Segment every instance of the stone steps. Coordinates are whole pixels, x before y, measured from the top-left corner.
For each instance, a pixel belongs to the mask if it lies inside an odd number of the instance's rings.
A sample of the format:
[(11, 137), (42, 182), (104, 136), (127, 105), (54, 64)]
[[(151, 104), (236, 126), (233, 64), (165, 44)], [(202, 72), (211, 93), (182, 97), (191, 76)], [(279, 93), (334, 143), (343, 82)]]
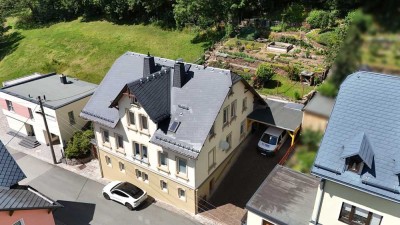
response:
[(37, 139), (31, 136), (26, 136), (28, 137), (23, 137), (21, 141), (19, 142), (19, 146), (20, 145), (27, 148), (32, 149), (40, 145), (40, 143), (36, 140)]

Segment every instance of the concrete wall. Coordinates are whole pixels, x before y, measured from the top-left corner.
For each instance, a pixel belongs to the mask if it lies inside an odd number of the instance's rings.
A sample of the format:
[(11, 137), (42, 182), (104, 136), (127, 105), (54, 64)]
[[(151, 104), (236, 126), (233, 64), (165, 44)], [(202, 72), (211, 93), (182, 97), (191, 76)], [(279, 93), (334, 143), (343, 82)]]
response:
[(304, 111), (303, 113), (302, 128), (305, 129), (310, 129), (316, 131), (320, 131), (324, 132), (328, 123), (329, 118), (319, 115)]
[[(400, 224), (400, 204), (371, 195), (336, 183), (330, 181), (326, 181), (325, 188), (325, 192), (323, 199), (319, 220), (319, 224), (326, 225), (343, 225), (344, 223), (338, 220), (343, 202), (379, 215), (383, 217), (380, 225), (389, 225)], [(317, 200), (314, 206), (314, 211), (318, 210), (317, 209)], [(317, 196), (321, 195), (321, 191), (319, 188)]]
[(261, 225), (265, 224), (262, 222), (267, 221), (265, 219), (250, 211), (248, 211), (247, 218), (247, 225)]
[(24, 225), (54, 225), (55, 223), (54, 221), (52, 212), (48, 213), (48, 209), (40, 209), (36, 210), (24, 210), (14, 211), (14, 213), (10, 216), (8, 211), (1, 211), (0, 214), (0, 224), (3, 225), (12, 225), (21, 219), (23, 219)]
[[(210, 184), (206, 184), (206, 179), (210, 180), (210, 175), (235, 151), (237, 146), (243, 141), (250, 131), (247, 125), (247, 115), (253, 111), (254, 97), (250, 91), (245, 92), (245, 87), (242, 82), (238, 82), (233, 87), (233, 94), (225, 99), (224, 103), (219, 112), (214, 123), (215, 136), (211, 138), (208, 137), (198, 157), (196, 165), (196, 187), (200, 189), (205, 188), (199, 186), (204, 185), (208, 186)], [(220, 147), (220, 142), (225, 140), (228, 133), (232, 133), (232, 145), (229, 150), (222, 150)], [(208, 153), (215, 148), (216, 150), (216, 156), (215, 158), (216, 164), (213, 168), (209, 170), (208, 163)], [(228, 126), (223, 127), (223, 109), (228, 106), (229, 108), (229, 114), (230, 122)], [(231, 118), (231, 104), (236, 100), (236, 118)], [(247, 97), (247, 109), (242, 112), (242, 102), (245, 97)], [(240, 136), (240, 127), (243, 120), (245, 124), (244, 134)], [(217, 186), (220, 180), (216, 179), (215, 181)], [(217, 177), (219, 173), (215, 174), (216, 178)], [(205, 195), (209, 196), (209, 192)]]

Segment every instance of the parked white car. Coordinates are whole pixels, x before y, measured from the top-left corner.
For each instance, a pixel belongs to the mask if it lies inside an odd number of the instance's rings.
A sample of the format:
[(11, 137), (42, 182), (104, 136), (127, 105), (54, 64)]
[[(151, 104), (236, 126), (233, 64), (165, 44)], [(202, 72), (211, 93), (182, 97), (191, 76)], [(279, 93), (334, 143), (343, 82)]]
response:
[(280, 149), (281, 146), (285, 141), (288, 135), (286, 131), (284, 130), (279, 128), (273, 127), (268, 127), (261, 137), (258, 143), (258, 149), (260, 153), (264, 155), (271, 154)]
[(104, 187), (102, 192), (105, 199), (110, 200), (110, 199), (118, 202), (124, 205), (130, 210), (132, 210), (137, 207), (147, 199), (147, 193), (143, 190), (136, 186), (128, 182), (114, 181)]

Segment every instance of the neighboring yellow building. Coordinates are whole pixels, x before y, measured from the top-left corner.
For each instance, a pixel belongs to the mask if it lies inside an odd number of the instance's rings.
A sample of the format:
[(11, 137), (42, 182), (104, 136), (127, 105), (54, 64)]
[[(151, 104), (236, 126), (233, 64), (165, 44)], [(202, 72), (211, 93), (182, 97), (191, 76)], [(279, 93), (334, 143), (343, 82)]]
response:
[(192, 213), (202, 210), (201, 199), (208, 199), (230, 166), (230, 162), (236, 153), (236, 148), (246, 137), (250, 131), (247, 121), (247, 115), (251, 113), (257, 103), (265, 104), (264, 100), (241, 77), (226, 70), (192, 64), (129, 52), (119, 57), (82, 111), (81, 116), (94, 122), (94, 128), (103, 176), (113, 180), (128, 181), (146, 190), (150, 196), (178, 207)]
[(318, 93), (316, 93), (309, 103), (304, 107), (303, 112), (302, 129), (310, 129), (316, 131), (320, 131), (324, 132), (328, 123), (329, 118), (333, 107), (336, 101), (332, 98), (325, 97)]

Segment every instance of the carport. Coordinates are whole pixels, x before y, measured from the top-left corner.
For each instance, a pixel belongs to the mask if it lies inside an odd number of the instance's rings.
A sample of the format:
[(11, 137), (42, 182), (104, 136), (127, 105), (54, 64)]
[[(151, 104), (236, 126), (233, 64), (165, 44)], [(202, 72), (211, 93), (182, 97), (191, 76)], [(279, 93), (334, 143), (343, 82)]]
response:
[(296, 137), (300, 129), (302, 120), (302, 109), (305, 105), (296, 103), (277, 101), (278, 100), (266, 99), (267, 107), (263, 108), (255, 109), (252, 113), (248, 115), (249, 126), (253, 127), (254, 123), (258, 123), (263, 124), (268, 126), (272, 126), (286, 130), (291, 138), (291, 145), (293, 145)]

